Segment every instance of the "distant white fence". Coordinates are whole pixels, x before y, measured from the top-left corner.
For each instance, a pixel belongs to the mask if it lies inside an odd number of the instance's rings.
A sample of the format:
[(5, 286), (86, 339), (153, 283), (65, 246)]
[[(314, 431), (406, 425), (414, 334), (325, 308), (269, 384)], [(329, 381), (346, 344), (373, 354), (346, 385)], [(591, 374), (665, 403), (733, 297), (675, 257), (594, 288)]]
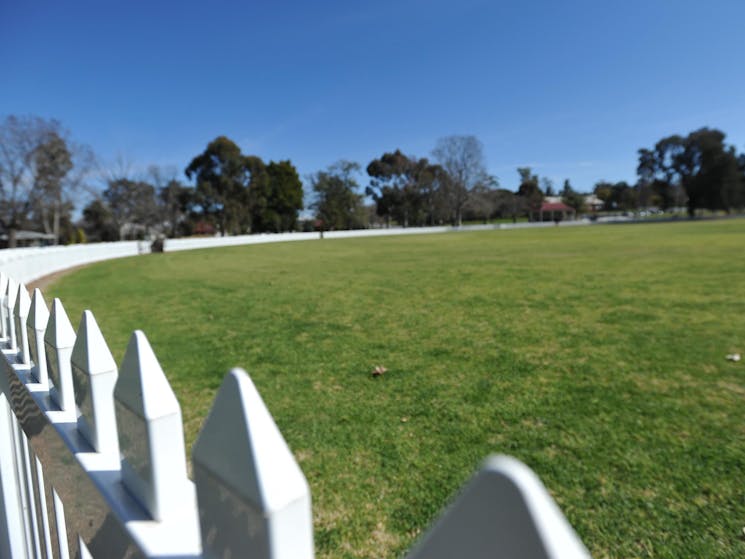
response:
[(77, 266), (105, 260), (141, 254), (150, 251), (150, 244), (143, 241), (123, 241), (121, 242), (84, 244), (62, 246), (17, 248), (0, 250), (0, 269), (18, 281), (27, 283), (40, 277)]
[[(84, 244), (63, 246), (18, 248), (0, 250), (0, 268), (18, 281), (28, 283), (43, 276), (80, 265), (111, 259), (142, 254), (150, 252), (150, 243), (145, 241), (123, 241), (121, 242)], [(166, 239), (164, 248), (166, 252), (244, 245), (320, 239), (319, 232), (294, 232), (287, 233), (243, 235), (236, 236)], [(532, 223), (472, 225), (456, 228), (447, 226), (427, 227), (366, 229), (345, 231), (325, 231), (323, 237), (327, 239), (354, 238), (401, 235), (412, 235), (463, 231), (496, 230), (555, 227), (554, 222)], [(588, 225), (587, 221), (569, 221), (561, 223), (561, 227)]]

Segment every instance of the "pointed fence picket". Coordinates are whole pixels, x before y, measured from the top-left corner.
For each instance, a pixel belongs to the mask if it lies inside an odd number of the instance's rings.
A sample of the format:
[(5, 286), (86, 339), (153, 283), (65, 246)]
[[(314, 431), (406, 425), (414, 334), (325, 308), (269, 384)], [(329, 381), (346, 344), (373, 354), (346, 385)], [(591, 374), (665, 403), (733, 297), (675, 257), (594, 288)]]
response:
[[(306, 479), (249, 376), (238, 368), (227, 373), (192, 452), (193, 482), (187, 476), (181, 408), (144, 333), (134, 331), (119, 369), (91, 311), (85, 311), (75, 332), (60, 299), (53, 300), (50, 313), (38, 288), (30, 299), (25, 287), (0, 271), (0, 456), (0, 558), (108, 558), (112, 557), (310, 559), (314, 556), (310, 489)], [(412, 559), (519, 557), (542, 558), (590, 556), (533, 471), (509, 457), (491, 457), (408, 557)]]

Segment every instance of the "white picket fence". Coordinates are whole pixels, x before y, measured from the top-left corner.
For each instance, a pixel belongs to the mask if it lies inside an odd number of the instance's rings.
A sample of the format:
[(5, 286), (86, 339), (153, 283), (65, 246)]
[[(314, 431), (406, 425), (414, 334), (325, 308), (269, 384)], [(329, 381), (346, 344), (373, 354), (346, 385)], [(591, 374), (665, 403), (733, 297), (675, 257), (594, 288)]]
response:
[[(150, 243), (145, 241), (121, 241), (119, 242), (83, 244), (63, 246), (21, 248), (0, 250), (0, 268), (18, 281), (27, 283), (46, 275), (80, 265), (111, 259), (142, 254), (150, 252)], [(305, 241), (319, 239), (320, 235), (316, 232), (290, 232), (217, 237), (196, 237), (173, 239), (166, 239), (164, 248), (166, 252), (234, 246), (296, 241)], [(552, 222), (514, 223), (475, 225), (458, 227), (442, 226), (402, 228), (401, 227), (324, 232), (324, 239), (360, 238), (369, 237), (428, 234), (436, 233), (535, 228), (549, 228), (557, 226)], [(561, 227), (569, 227), (590, 225), (590, 221), (561, 221)]]
[[(307, 481), (247, 373), (235, 368), (227, 374), (192, 451), (192, 480), (188, 479), (180, 406), (143, 332), (134, 332), (118, 368), (90, 310), (84, 312), (75, 331), (59, 298), (54, 300), (49, 311), (40, 289), (30, 296), (24, 285), (0, 271), (0, 478), (0, 558), (207, 558), (308, 559), (314, 556), (311, 499)], [(527, 466), (510, 457), (490, 457), (439, 520), (407, 556), (411, 559), (522, 557), (536, 558), (589, 557), (588, 553), (536, 475)]]

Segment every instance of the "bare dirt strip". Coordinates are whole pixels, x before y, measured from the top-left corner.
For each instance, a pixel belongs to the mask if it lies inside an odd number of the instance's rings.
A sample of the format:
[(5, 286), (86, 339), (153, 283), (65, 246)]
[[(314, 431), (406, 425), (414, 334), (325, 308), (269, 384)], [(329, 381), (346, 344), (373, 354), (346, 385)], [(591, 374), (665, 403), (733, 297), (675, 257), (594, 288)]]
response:
[(83, 264), (55, 272), (29, 282), (26, 286), (30, 294), (33, 294), (34, 289), (38, 288), (43, 292), (60, 278), (66, 275), (85, 267), (90, 264)]

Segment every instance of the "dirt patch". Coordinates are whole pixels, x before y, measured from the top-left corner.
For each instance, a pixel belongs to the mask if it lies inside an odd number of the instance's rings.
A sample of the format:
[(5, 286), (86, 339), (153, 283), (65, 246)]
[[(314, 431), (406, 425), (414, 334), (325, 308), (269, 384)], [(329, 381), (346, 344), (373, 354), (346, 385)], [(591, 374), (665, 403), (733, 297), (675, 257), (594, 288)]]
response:
[(88, 266), (88, 264), (82, 264), (46, 275), (33, 281), (28, 283), (26, 286), (30, 294), (33, 294), (34, 289), (38, 288), (43, 292), (60, 278), (73, 272)]

